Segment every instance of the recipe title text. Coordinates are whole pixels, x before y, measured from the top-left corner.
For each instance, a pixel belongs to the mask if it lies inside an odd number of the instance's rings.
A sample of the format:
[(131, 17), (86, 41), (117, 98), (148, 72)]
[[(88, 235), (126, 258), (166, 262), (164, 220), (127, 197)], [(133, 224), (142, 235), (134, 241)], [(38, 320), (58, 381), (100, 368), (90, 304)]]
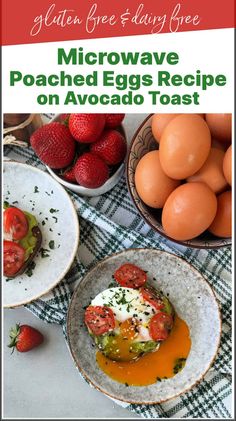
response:
[[(9, 81), (11, 87), (22, 86), (35, 88), (36, 100), (39, 105), (90, 105), (94, 106), (99, 105), (103, 106), (112, 105), (144, 105), (147, 101), (153, 105), (192, 105), (200, 105), (201, 94), (214, 86), (221, 88), (227, 84), (227, 77), (223, 74), (212, 74), (203, 72), (196, 67), (191, 73), (181, 74), (172, 70), (180, 63), (179, 53), (173, 51), (152, 52), (124, 51), (118, 52), (114, 51), (106, 52), (84, 51), (83, 47), (67, 49), (57, 48), (57, 64), (60, 69), (56, 73), (48, 74), (24, 74), (19, 70), (10, 70)], [(49, 94), (37, 90), (44, 87), (51, 87), (56, 91)], [(186, 87), (186, 92), (177, 93), (180, 87)], [(169, 93), (173, 88), (177, 91), (173, 93)], [(152, 70), (144, 72), (143, 68)], [(67, 65), (71, 71), (65, 70)], [(167, 68), (163, 69), (164, 64)]]

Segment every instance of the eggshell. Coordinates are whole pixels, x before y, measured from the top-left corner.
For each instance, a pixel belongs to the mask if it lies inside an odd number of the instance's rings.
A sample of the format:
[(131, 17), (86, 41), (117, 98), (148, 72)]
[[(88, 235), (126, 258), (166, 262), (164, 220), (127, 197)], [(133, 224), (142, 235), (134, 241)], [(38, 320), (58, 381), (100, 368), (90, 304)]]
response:
[(170, 237), (176, 240), (183, 241), (193, 239), (205, 231), (211, 224), (216, 214), (217, 208), (217, 200), (215, 195), (209, 187), (205, 184), (196, 182), (197, 183), (189, 183), (183, 184), (175, 189), (168, 198), (163, 208), (162, 215), (162, 223), (165, 233)]
[(164, 172), (170, 177), (174, 179), (184, 179), (196, 173), (202, 166), (206, 160), (210, 151), (211, 141), (210, 131), (204, 119), (196, 114), (183, 114), (176, 117), (167, 125), (162, 134), (159, 148), (160, 154), (160, 161)]
[(211, 189), (214, 193), (219, 193), (226, 189), (227, 185), (227, 181), (223, 173), (223, 160), (225, 155), (223, 150), (215, 148), (211, 148), (210, 152), (207, 159), (203, 165), (198, 172), (191, 176), (187, 178), (187, 182), (203, 182), (207, 184)]
[(217, 199), (217, 212), (215, 217), (211, 225), (208, 229), (211, 233), (219, 237), (231, 237), (232, 211), (232, 195), (231, 191), (226, 191), (218, 196)]
[(224, 156), (223, 163), (223, 172), (226, 179), (229, 184), (232, 185), (232, 146), (230, 146), (227, 150)]
[(152, 133), (158, 144), (159, 142), (163, 131), (169, 122), (174, 118), (181, 114), (154, 114), (151, 122)]
[(136, 189), (138, 194), (145, 204), (151, 207), (156, 208), (161, 208), (164, 204), (169, 195), (180, 183), (178, 180), (174, 180), (168, 177), (163, 171), (160, 164), (159, 155), (159, 150), (149, 152), (141, 158), (136, 168), (135, 175), (135, 183)]
[(231, 141), (232, 119), (232, 114), (222, 114), (218, 113), (220, 114), (206, 114), (206, 121), (208, 125), (211, 132), (212, 136), (219, 140), (224, 142), (228, 142)]
[[(177, 116), (181, 115), (180, 114), (176, 114), (172, 113), (174, 114), (154, 114), (152, 118), (151, 125), (153, 135), (158, 144), (160, 141), (161, 136), (165, 128), (169, 123), (172, 120)], [(205, 114), (196, 114), (202, 117), (204, 119)]]

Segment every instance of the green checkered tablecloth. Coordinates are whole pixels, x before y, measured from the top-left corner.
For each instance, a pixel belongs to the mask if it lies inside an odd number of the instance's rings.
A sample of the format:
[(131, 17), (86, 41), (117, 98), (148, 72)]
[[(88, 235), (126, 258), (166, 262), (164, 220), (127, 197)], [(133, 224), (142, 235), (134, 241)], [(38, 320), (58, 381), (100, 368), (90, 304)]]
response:
[[(213, 366), (200, 383), (190, 391), (163, 404), (155, 405), (131, 405), (116, 401), (119, 404), (126, 407), (140, 416), (147, 418), (231, 418), (231, 301), (232, 296), (231, 287), (231, 249), (208, 250), (192, 249), (177, 245), (160, 236), (150, 229), (140, 217), (132, 203), (127, 190), (125, 178), (123, 177), (115, 188), (103, 195), (95, 198), (82, 198), (71, 192), (70, 195), (77, 211), (80, 222), (80, 243), (74, 264), (61, 283), (49, 294), (25, 306), (38, 317), (48, 323), (57, 323), (61, 325), (66, 337), (66, 318), (69, 300), (75, 287), (87, 271), (96, 265), (98, 261), (115, 252), (132, 247), (148, 247), (168, 251), (182, 257), (196, 268), (211, 284), (220, 303), (222, 316), (222, 337), (219, 352)], [(4, 151), (5, 156), (45, 170), (44, 166), (35, 156), (30, 148), (20, 148), (7, 146)], [(203, 338), (206, 342), (209, 338)]]

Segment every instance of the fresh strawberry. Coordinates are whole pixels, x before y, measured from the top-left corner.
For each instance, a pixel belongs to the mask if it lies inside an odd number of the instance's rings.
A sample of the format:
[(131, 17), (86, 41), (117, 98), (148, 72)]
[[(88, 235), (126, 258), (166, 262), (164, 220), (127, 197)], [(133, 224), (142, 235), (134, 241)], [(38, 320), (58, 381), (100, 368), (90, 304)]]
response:
[(47, 165), (52, 168), (56, 169), (63, 168), (69, 165), (73, 160), (75, 153), (75, 142), (69, 130), (65, 125), (58, 122), (52, 122), (38, 129), (31, 135), (30, 140), (31, 145), (37, 156)]
[(109, 170), (107, 164), (99, 157), (90, 152), (86, 152), (81, 156), (78, 159), (74, 167), (74, 171), (76, 180), (80, 185), (89, 188), (98, 188), (106, 182), (109, 177)]
[(125, 157), (127, 149), (127, 144), (125, 138), (121, 134), (121, 133), (115, 130), (105, 130), (97, 142), (93, 143), (90, 147), (91, 152), (92, 152), (100, 157), (109, 165), (115, 165), (121, 162)]
[(78, 142), (85, 143), (91, 143), (96, 141), (100, 136), (104, 128), (105, 124), (105, 114), (71, 114), (69, 118), (69, 129), (72, 135)]
[(125, 116), (125, 114), (106, 114), (106, 121), (105, 126), (108, 128), (115, 128), (120, 125), (123, 120)]
[(27, 352), (34, 348), (38, 346), (43, 342), (44, 338), (42, 334), (36, 329), (28, 325), (24, 325), (16, 324), (16, 326), (10, 330), (10, 343), (8, 347), (12, 348), (12, 352), (13, 352), (15, 348), (20, 352)]
[(74, 167), (71, 168), (65, 171), (62, 175), (63, 179), (69, 182), (76, 182), (75, 174), (74, 171)]

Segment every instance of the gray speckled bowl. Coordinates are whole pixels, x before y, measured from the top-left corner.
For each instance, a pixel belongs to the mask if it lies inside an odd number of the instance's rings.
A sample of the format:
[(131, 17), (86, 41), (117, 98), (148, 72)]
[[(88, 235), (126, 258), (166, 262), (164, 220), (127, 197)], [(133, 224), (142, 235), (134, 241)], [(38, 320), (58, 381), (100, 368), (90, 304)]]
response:
[(200, 236), (194, 239), (186, 241), (177, 241), (167, 236), (165, 233), (161, 223), (161, 209), (153, 209), (144, 204), (144, 203), (140, 198), (136, 190), (134, 179), (135, 171), (138, 163), (145, 154), (150, 151), (158, 148), (158, 144), (153, 137), (151, 127), (151, 121), (152, 115), (149, 115), (140, 126), (135, 134), (131, 143), (130, 150), (127, 161), (127, 182), (131, 197), (137, 209), (145, 221), (156, 231), (160, 234), (168, 238), (172, 241), (188, 247), (197, 248), (218, 248), (228, 246), (230, 246), (232, 242), (231, 238), (219, 238), (206, 231)]
[[(147, 404), (160, 403), (177, 396), (188, 390), (201, 380), (214, 361), (220, 341), (221, 327), (221, 320), (218, 305), (211, 287), (198, 271), (182, 259), (166, 252), (150, 249), (129, 249), (109, 257), (102, 261), (84, 277), (73, 294), (68, 313), (67, 330), (70, 350), (76, 365), (86, 380), (98, 390), (113, 398), (131, 403), (140, 403)], [(90, 304), (92, 298), (107, 288), (112, 279), (112, 275), (117, 268), (125, 262), (131, 262), (138, 265), (148, 272), (148, 280), (150, 284), (159, 288), (165, 294), (169, 293), (169, 299), (173, 304), (177, 313), (189, 325), (192, 344), (190, 353), (183, 370), (174, 377), (152, 385), (143, 387), (126, 386), (113, 380), (100, 370), (96, 362), (96, 350), (92, 345), (92, 341), (84, 324), (84, 307)], [(156, 278), (155, 282), (152, 277)]]

